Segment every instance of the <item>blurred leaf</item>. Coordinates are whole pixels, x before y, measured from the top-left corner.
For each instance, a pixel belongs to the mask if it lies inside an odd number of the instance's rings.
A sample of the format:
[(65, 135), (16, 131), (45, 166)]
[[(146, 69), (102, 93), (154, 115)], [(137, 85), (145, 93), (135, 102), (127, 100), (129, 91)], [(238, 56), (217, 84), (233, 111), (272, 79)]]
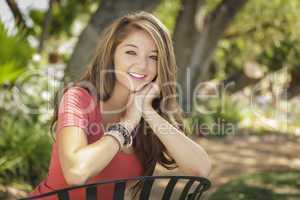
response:
[(26, 68), (28, 63), (31, 58), (33, 53), (33, 49), (31, 48), (27, 42), (25, 37), (22, 33), (18, 33), (15, 35), (8, 35), (7, 31), (2, 23), (0, 23), (0, 79), (0, 86), (5, 82), (10, 81), (8, 82), (13, 82)]
[(159, 5), (154, 12), (154, 13), (166, 26), (170, 31), (170, 33), (172, 33), (175, 26), (176, 20), (177, 15), (179, 10), (181, 6), (181, 0), (162, 0)]
[(9, 62), (8, 62), (2, 65), (1, 64), (0, 73), (0, 85), (1, 85), (7, 82), (11, 82), (15, 81), (17, 77), (25, 71), (25, 69), (24, 68), (16, 69), (16, 63), (13, 61)]

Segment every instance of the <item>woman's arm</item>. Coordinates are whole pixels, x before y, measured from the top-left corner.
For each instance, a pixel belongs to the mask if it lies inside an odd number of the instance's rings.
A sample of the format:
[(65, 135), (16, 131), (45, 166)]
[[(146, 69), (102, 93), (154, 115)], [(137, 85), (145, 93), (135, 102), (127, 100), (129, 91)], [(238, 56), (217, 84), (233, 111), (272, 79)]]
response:
[(211, 167), (210, 161), (206, 152), (202, 147), (186, 136), (166, 120), (157, 113), (153, 108), (149, 106), (145, 109), (148, 111), (143, 113), (143, 117), (147, 122), (154, 132), (165, 146), (167, 150), (169, 155), (174, 159), (182, 172), (187, 175), (200, 176), (208, 177)]
[[(97, 174), (105, 168), (110, 162), (119, 150), (119, 146), (116, 140), (110, 136), (104, 136), (99, 140), (93, 143), (88, 145), (87, 137), (82, 128), (72, 126), (74, 127), (66, 127), (62, 128), (58, 135), (58, 148), (59, 158), (64, 176), (66, 181), (69, 185), (77, 185), (85, 183), (89, 178)], [(124, 121), (120, 123), (126, 123), (128, 129), (129, 128), (128, 123)], [(133, 129), (129, 129), (130, 133)]]

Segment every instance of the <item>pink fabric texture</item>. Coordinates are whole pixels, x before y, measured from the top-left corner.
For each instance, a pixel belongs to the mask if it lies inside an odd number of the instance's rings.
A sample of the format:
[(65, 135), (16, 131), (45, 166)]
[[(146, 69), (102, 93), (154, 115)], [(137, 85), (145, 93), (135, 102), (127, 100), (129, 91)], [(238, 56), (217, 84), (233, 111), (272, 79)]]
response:
[[(100, 139), (103, 135), (103, 130), (101, 126), (101, 120), (102, 118), (99, 104), (86, 89), (79, 87), (72, 87), (65, 92), (59, 105), (59, 109), (56, 133), (58, 135), (63, 127), (74, 126), (82, 128), (85, 131), (89, 144), (93, 143)], [(127, 154), (119, 151), (112, 160), (100, 173), (95, 176), (90, 178), (86, 183), (91, 183), (96, 181), (117, 179), (141, 176), (143, 171), (141, 163), (136, 154)], [(70, 187), (66, 182), (61, 169), (58, 153), (57, 136), (56, 140), (52, 147), (51, 159), (47, 176), (28, 196), (33, 196), (59, 189)], [(112, 185), (105, 186), (97, 187), (99, 199), (110, 200), (112, 197), (114, 186)], [(85, 200), (85, 189), (77, 189), (69, 192), (70, 199), (75, 200)], [(52, 196), (54, 197), (40, 198), (44, 200), (56, 200), (59, 198)]]

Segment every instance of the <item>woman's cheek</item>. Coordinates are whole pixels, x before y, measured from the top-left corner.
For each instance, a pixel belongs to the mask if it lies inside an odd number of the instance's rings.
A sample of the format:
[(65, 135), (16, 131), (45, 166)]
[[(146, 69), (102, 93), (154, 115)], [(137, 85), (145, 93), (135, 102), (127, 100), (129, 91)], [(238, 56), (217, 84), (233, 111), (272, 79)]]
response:
[(156, 78), (157, 74), (157, 67), (158, 66), (154, 65), (151, 72), (152, 76), (152, 81)]

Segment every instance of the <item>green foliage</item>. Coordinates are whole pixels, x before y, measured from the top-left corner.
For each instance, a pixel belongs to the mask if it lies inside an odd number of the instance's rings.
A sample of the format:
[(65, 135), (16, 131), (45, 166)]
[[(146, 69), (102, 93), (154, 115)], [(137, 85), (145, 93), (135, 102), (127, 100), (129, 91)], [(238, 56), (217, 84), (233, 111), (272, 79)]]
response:
[(172, 33), (175, 27), (176, 19), (178, 13), (181, 7), (181, 0), (161, 0), (160, 4), (154, 12), (154, 15), (158, 17), (166, 26), (170, 31)]
[(34, 50), (30, 47), (22, 33), (18, 33), (15, 35), (8, 35), (7, 31), (2, 23), (0, 23), (0, 44), (1, 42), (0, 49), (0, 87), (3, 83), (8, 82), (13, 82), (26, 68), (27, 64), (32, 56)]
[(0, 174), (1, 180), (0, 184), (9, 185), (14, 181), (20, 183), (25, 182), (33, 186), (39, 183), (46, 175), (48, 169), (51, 150), (52, 137), (49, 133), (49, 120), (52, 116), (50, 105), (51, 93), (54, 89), (52, 87), (59, 87), (60, 80), (63, 67), (60, 68), (60, 71), (54, 67), (43, 70), (36, 70), (41, 67), (29, 65), (27, 71), (21, 77), (23, 82), (19, 81), (14, 87), (8, 88), (1, 88), (0, 93), (0, 150), (1, 154), (0, 163)]
[(239, 108), (235, 102), (231, 100), (229, 96), (225, 96), (222, 98), (208, 100), (200, 104), (201, 105), (205, 103), (204, 107), (197, 107), (198, 113), (193, 116), (186, 121), (190, 133), (202, 134), (212, 136), (225, 136), (234, 134), (238, 124), (241, 120), (241, 117)]
[[(51, 97), (51, 86), (59, 84), (58, 76), (63, 76), (63, 68), (55, 65), (52, 70), (48, 69), (40, 70), (44, 63), (40, 63), (30, 62), (34, 51), (29, 45), (24, 34), (18, 32), (14, 35), (9, 35), (2, 24), (0, 24), (0, 86), (9, 82), (11, 87), (0, 87), (0, 149), (1, 154), (0, 161), (0, 184), (9, 185), (13, 183), (27, 183), (33, 186), (38, 184), (46, 175), (49, 166), (52, 138), (48, 133), (49, 127), (48, 125), (51, 111), (49, 108), (49, 100)], [(18, 83), (15, 82), (18, 77)], [(59, 72), (56, 68), (60, 68)]]
[(33, 186), (38, 184), (46, 175), (48, 169), (51, 150), (51, 145), (53, 140), (49, 132), (49, 121), (52, 116), (52, 111), (50, 107), (50, 100), (54, 96), (49, 92), (53, 91), (53, 87), (59, 86), (61, 75), (63, 68), (57, 69), (53, 67), (45, 70), (30, 69), (38, 66), (29, 66), (26, 74), (22, 74), (24, 82), (18, 81), (18, 84), (11, 88), (2, 88), (0, 95), (0, 150), (1, 154), (0, 163), (0, 170), (1, 184), (9, 184), (13, 181), (20, 183), (25, 182)]
[(287, 65), (294, 68), (299, 56), (300, 32), (299, 26), (300, 14), (299, 15), (300, 3), (298, 0), (291, 0), (287, 1), (283, 0), (275, 0), (271, 2), (267, 1), (254, 0), (248, 2), (243, 10), (239, 12), (234, 21), (226, 32), (223, 39), (219, 43), (214, 59), (218, 66), (219, 71), (216, 77), (224, 79), (228, 74), (232, 74), (237, 71), (243, 71), (244, 63), (248, 61), (257, 61), (264, 71), (272, 71), (277, 70), (285, 65)]
[[(61, 2), (57, 2), (53, 3), (52, 12), (51, 23), (49, 32), (51, 36), (58, 36), (62, 33), (66, 33), (69, 37), (71, 34), (71, 30), (73, 22), (79, 17), (81, 17), (86, 14), (90, 15), (93, 10), (93, 6), (98, 4), (99, 2), (100, 1), (90, 0), (79, 1), (73, 0), (66, 0), (68, 1)], [(43, 27), (45, 11), (37, 10), (31, 10), (30, 13), (30, 18), (33, 20), (35, 33), (39, 35), (41, 34), (42, 27)]]
[(299, 63), (297, 58), (299, 58), (300, 54), (300, 50), (299, 46), (300, 44), (300, 40), (297, 38), (292, 38), (291, 36), (287, 35), (286, 35), (283, 40), (279, 42), (276, 44), (274, 44), (266, 49), (258, 56), (257, 60), (267, 66), (269, 66), (269, 68), (272, 72), (281, 68), (283, 64), (287, 65), (290, 68), (295, 68), (299, 66)]
[(9, 183), (14, 180), (27, 182), (35, 185), (44, 177), (48, 167), (50, 155), (51, 139), (47, 133), (47, 126), (37, 121), (33, 118), (24, 116), (19, 114), (17, 115), (11, 115), (7, 113), (1, 117), (0, 136), (0, 149), (1, 153), (0, 164), (0, 175), (2, 178), (2, 183)]
[(241, 200), (266, 199), (271, 200), (295, 200), (300, 198), (299, 188), (300, 186), (300, 170), (293, 170), (287, 169), (285, 170), (278, 170), (258, 172), (249, 174), (243, 175), (235, 179), (230, 181), (219, 188), (210, 198), (212, 200), (232, 200), (230, 199)]

